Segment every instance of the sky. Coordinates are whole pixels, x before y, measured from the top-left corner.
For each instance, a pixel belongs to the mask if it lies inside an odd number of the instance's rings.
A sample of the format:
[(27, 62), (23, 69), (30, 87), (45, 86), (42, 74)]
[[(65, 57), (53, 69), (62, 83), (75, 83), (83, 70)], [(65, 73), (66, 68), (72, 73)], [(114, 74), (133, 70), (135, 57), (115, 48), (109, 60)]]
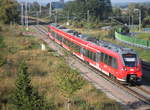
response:
[(150, 0), (111, 0), (113, 4), (114, 3), (118, 3), (117, 2), (121, 3), (126, 2), (148, 2), (149, 1), (150, 3)]
[[(116, 3), (120, 2), (118, 3), (131, 2), (145, 2), (149, 1), (150, 3), (150, 0), (111, 0), (112, 3)], [(60, 1), (58, 0), (26, 0), (29, 1), (37, 1), (43, 3), (47, 3), (51, 1)], [(24, 0), (17, 0), (20, 1), (26, 1)], [(70, 0), (66, 0), (64, 1), (68, 1)]]

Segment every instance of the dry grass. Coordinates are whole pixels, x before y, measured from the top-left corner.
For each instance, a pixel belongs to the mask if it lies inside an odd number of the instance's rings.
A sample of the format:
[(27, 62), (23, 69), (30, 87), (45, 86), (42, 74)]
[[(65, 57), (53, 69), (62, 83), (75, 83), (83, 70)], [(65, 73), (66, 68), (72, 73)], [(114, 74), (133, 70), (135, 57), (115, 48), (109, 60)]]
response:
[[(11, 95), (15, 87), (15, 81), (18, 68), (19, 64), (21, 60), (25, 60), (29, 68), (28, 71), (31, 75), (32, 85), (36, 88), (37, 88), (40, 94), (45, 96), (48, 102), (52, 101), (55, 105), (57, 110), (66, 110), (65, 106), (66, 100), (66, 98), (61, 94), (60, 90), (57, 85), (57, 80), (55, 79), (55, 75), (59, 70), (58, 65), (60, 65), (64, 64), (64, 60), (61, 58), (54, 55), (54, 51), (48, 52), (50, 51), (41, 51), (40, 48), (28, 48), (28, 45), (33, 46), (33, 42), (36, 42), (38, 45), (40, 41), (38, 39), (34, 38), (19, 36), (16, 32), (15, 35), (8, 33), (10, 32), (5, 32), (4, 31), (3, 36), (5, 36), (5, 43), (7, 47), (3, 55), (6, 57), (7, 61), (0, 69), (1, 73), (0, 74), (0, 93), (1, 99), (5, 99), (9, 102), (7, 103), (8, 108), (11, 107), (11, 103), (8, 101), (11, 99), (8, 97), (6, 97)], [(71, 106), (71, 110), (97, 110), (104, 109), (101, 107), (105, 106), (107, 108), (105, 104), (111, 104), (116, 106), (114, 107), (112, 106), (110, 110), (112, 110), (116, 107), (120, 110), (121, 110), (120, 105), (118, 104), (114, 101), (108, 98), (107, 98), (105, 94), (97, 90), (90, 84), (86, 83), (83, 88), (79, 91), (72, 97)], [(11, 47), (15, 47), (16, 51), (11, 52), (10, 50), (14, 48)], [(0, 108), (3, 104), (4, 103), (0, 103)], [(93, 34), (98, 32), (99, 31), (94, 31)], [(68, 68), (64, 68), (64, 70), (69, 68), (70, 70), (69, 66)]]

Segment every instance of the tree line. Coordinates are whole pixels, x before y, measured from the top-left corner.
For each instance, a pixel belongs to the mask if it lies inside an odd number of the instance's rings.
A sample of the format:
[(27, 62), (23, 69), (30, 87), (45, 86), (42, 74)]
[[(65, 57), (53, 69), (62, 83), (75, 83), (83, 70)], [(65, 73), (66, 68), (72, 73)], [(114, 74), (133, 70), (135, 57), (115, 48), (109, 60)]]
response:
[[(118, 8), (120, 7), (114, 7), (113, 10), (113, 16), (114, 16), (120, 21), (125, 24), (125, 23), (128, 24), (133, 25), (131, 24), (135, 25), (139, 24), (139, 14), (141, 11), (141, 16), (142, 26), (145, 27), (150, 27), (150, 5), (145, 3), (142, 4), (138, 3), (132, 3), (128, 5), (129, 6)], [(124, 14), (123, 11), (124, 10), (125, 10), (127, 11), (124, 11)], [(129, 9), (127, 10), (125, 9)]]
[(18, 22), (19, 18), (19, 17), (18, 2), (15, 0), (0, 0), (0, 23), (9, 24), (11, 22)]
[(88, 20), (93, 21), (98, 20), (98, 21), (107, 19), (112, 13), (112, 8), (111, 1), (109, 0), (74, 0), (76, 1), (71, 1), (65, 4), (64, 11), (67, 17), (68, 16), (72, 16), (74, 20), (75, 19), (77, 20), (90, 19)]

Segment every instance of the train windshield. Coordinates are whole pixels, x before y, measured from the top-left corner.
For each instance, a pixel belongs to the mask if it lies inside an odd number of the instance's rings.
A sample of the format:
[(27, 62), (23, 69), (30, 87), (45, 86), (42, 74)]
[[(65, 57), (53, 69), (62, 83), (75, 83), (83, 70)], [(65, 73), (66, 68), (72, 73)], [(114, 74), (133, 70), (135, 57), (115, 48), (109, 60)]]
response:
[(137, 65), (136, 60), (137, 59), (136, 54), (123, 54), (123, 58), (125, 65), (126, 66), (131, 67), (135, 67)]

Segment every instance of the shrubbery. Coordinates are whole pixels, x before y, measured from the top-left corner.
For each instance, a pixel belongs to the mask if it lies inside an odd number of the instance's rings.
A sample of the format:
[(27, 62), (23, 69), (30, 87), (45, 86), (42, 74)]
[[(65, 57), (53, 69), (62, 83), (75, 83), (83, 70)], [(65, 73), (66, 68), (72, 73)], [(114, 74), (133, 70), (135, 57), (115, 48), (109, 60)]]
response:
[(18, 3), (14, 0), (0, 0), (0, 21), (1, 23), (5, 23), (8, 24), (8, 23), (16, 21), (17, 22), (19, 18), (19, 13), (17, 9), (19, 8), (17, 8), (18, 6), (17, 7)]
[(0, 36), (0, 48), (4, 48), (5, 46), (4, 41), (3, 43), (3, 38), (4, 37)]
[(54, 108), (53, 104), (48, 104), (45, 100), (43, 96), (39, 95), (38, 91), (34, 89), (32, 85), (31, 84), (30, 74), (27, 71), (27, 67), (25, 63), (24, 62), (20, 64), (19, 71), (17, 75), (18, 75), (16, 82), (16, 88), (14, 93), (13, 98), (14, 109), (17, 110), (54, 110), (55, 106)]

